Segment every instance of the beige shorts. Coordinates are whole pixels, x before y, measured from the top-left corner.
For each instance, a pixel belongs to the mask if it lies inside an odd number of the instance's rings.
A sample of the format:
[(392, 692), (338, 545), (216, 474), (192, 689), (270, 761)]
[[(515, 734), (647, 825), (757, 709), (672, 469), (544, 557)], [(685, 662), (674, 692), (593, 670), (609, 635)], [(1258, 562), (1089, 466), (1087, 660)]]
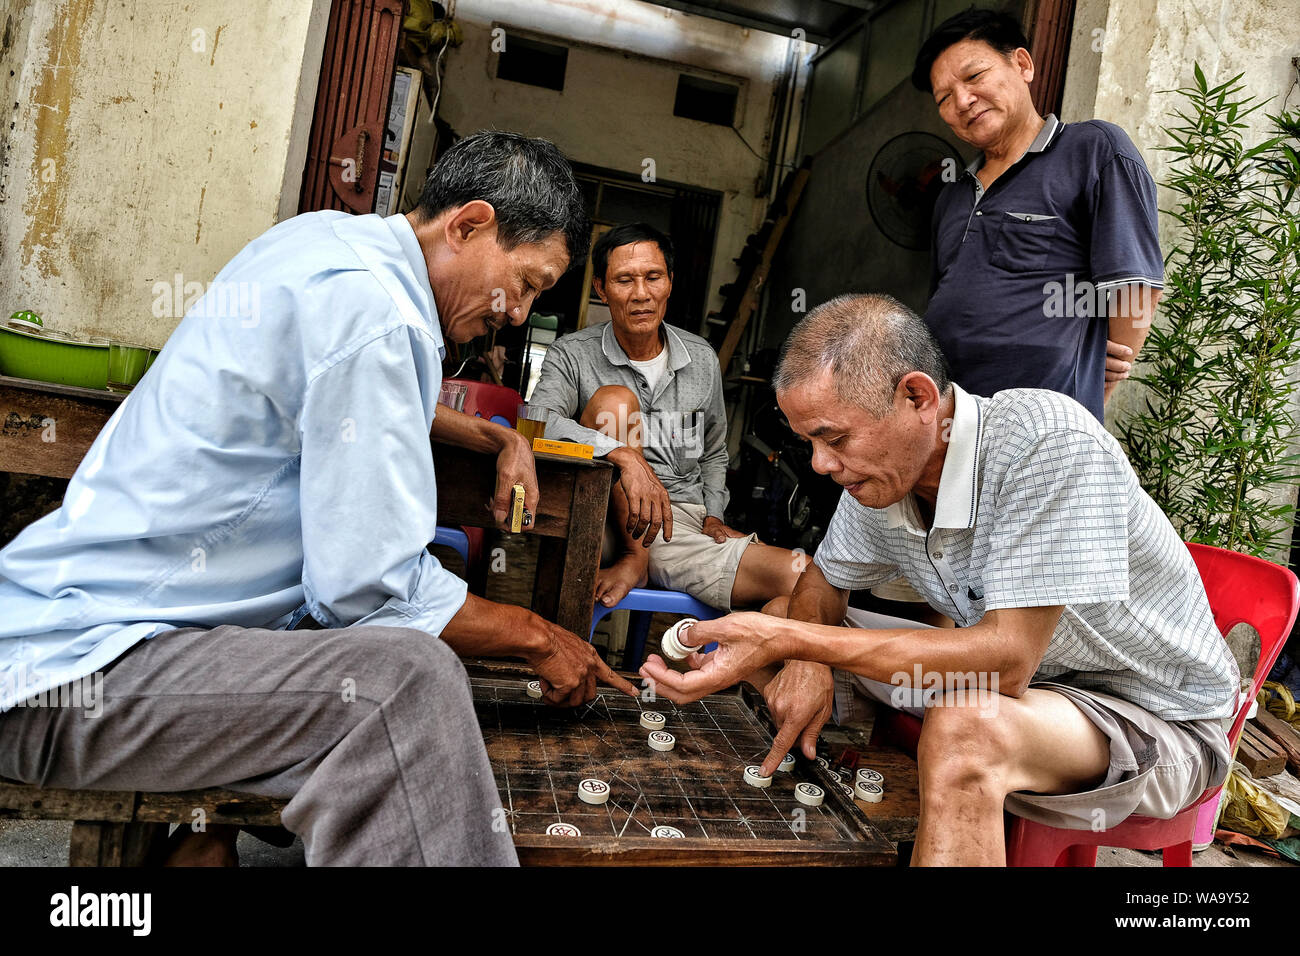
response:
[[(1054, 682), (1036, 682), (1029, 686), (1058, 693), (1070, 700), (1110, 741), (1110, 765), (1104, 781), (1091, 790), (1059, 795), (1046, 795), (1023, 791), (1007, 795), (1005, 809), (1021, 817), (1064, 829), (1108, 829), (1132, 814), (1167, 820), (1195, 801), (1207, 789), (1225, 781), (1231, 764), (1224, 720), (1165, 721), (1133, 703), (1113, 695)], [(853, 718), (863, 696), (919, 717), (935, 701), (934, 693), (879, 682), (846, 672), (835, 671), (835, 715), (838, 722)], [(916, 622), (849, 608), (845, 625), (868, 628), (918, 628)], [(996, 707), (990, 709), (990, 719), (996, 719)]]
[(870, 593), (879, 599), (903, 603), (917, 603), (926, 604), (927, 600), (912, 587), (904, 576), (894, 580), (870, 589)]
[(745, 550), (751, 542), (759, 540), (755, 534), (737, 538), (728, 538), (721, 544), (702, 532), (702, 524), (707, 515), (704, 505), (674, 503), (672, 507), (673, 517), (673, 534), (668, 543), (657, 537), (650, 547), (648, 575), (650, 582), (657, 587), (686, 592), (706, 604), (722, 610), (731, 611), (731, 596), (738, 567)]

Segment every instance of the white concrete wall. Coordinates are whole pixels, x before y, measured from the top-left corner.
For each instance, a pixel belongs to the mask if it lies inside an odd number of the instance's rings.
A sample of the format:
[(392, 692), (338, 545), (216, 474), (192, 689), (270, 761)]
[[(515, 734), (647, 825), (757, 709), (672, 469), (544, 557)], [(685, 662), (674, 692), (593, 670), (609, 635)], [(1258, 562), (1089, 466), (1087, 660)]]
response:
[[(574, 161), (641, 176), (644, 159), (653, 158), (657, 179), (717, 190), (723, 194), (710, 286), (709, 310), (722, 306), (717, 288), (737, 274), (731, 258), (738, 255), (746, 236), (760, 225), (767, 200), (755, 196), (755, 187), (766, 165), (730, 129), (672, 115), (678, 73), (708, 71), (745, 81), (738, 106), (737, 126), (752, 149), (765, 156), (774, 80), (784, 64), (789, 40), (777, 36), (630, 0), (590, 3), (577, 0), (461, 0), (456, 11), (465, 33), (464, 45), (448, 52), (440, 113), (460, 135), (486, 128), (507, 129), (552, 140)], [(570, 47), (563, 92), (495, 79), (490, 29), (497, 26), (517, 29)]]
[[(1194, 84), (1193, 64), (1198, 62), (1211, 85), (1221, 84), (1241, 72), (1248, 95), (1273, 100), (1271, 106), (1251, 117), (1244, 138), (1253, 144), (1265, 137), (1268, 122), (1263, 113), (1278, 111), (1289, 91), (1291, 109), (1300, 105), (1300, 89), (1291, 89), (1297, 73), (1290, 60), (1300, 54), (1300, 0), (1079, 0), (1064, 93), (1063, 120), (1078, 120), (1094, 117), (1119, 124), (1133, 139), (1158, 183), (1167, 176), (1168, 158), (1159, 148), (1171, 144), (1161, 127), (1174, 124), (1171, 111), (1181, 99), (1169, 91)], [(1137, 407), (1141, 386), (1127, 383), (1117, 391), (1106, 412), (1109, 426)], [(1160, 239), (1165, 252), (1177, 239), (1173, 218), (1162, 214)], [(1175, 197), (1162, 187), (1158, 196), (1161, 209), (1170, 208)], [(1294, 487), (1278, 497), (1295, 499)], [(1300, 381), (1300, 368), (1293, 375)]]
[(0, 30), (8, 13), (22, 36), (15, 44), (9, 102), (17, 101), (0, 190), (0, 309), (32, 308), (54, 327), (160, 347), (180, 317), (154, 315), (152, 285), (181, 273), (187, 281), (208, 282), (246, 242), (295, 210), (328, 10), (328, 0), (277, 0), (235, 5), (219, 0), (6, 0)]

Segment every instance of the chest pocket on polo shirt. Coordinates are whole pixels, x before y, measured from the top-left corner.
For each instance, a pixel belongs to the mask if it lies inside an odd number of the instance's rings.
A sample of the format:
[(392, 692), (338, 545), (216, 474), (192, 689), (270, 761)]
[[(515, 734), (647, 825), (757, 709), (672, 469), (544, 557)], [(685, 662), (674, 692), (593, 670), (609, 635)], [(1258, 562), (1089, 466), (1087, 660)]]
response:
[(993, 246), (991, 262), (994, 266), (1014, 272), (1044, 269), (1047, 265), (1048, 259), (1060, 221), (1058, 217), (1030, 213), (1004, 212), (997, 226), (998, 233)]

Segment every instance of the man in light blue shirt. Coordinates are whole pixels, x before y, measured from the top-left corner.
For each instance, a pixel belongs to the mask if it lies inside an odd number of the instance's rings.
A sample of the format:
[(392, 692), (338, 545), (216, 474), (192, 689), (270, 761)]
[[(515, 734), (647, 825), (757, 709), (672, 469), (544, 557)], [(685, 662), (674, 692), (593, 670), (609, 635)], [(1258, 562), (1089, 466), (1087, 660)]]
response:
[[(457, 654), (523, 657), (538, 671), (550, 703), (575, 705), (593, 697), (598, 679), (637, 693), (603, 664), (588, 643), (525, 610), (475, 597), (425, 549), (436, 526), (436, 491), (429, 435), (498, 456), (497, 520), (502, 520), (510, 484), (521, 481), (536, 512), (536, 483), (528, 443), (507, 429), (436, 406), (446, 336), (459, 343), (527, 317), (533, 298), (585, 254), (588, 228), (572, 170), (552, 144), (511, 134), (486, 132), (454, 144), (432, 171), (416, 212), (387, 218), (318, 211), (279, 224), (239, 252), (185, 316), (152, 369), (103, 428), (70, 483), (62, 508), (25, 529), (0, 556), (0, 776), (47, 786), (168, 791), (215, 785), (291, 798), (283, 822), (305, 840), (308, 863), (513, 863), (512, 841), (490, 823), (499, 802)], [(94, 710), (30, 706), (92, 677), (103, 692)], [(291, 630), (309, 614), (325, 630)]]

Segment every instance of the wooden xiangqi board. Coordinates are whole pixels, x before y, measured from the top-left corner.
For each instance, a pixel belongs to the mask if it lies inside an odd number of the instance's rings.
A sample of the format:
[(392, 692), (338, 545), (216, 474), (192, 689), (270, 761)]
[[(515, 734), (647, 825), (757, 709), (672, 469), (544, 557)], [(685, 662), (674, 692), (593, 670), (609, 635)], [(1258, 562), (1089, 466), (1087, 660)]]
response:
[[(526, 677), (472, 677), (475, 706), (501, 798), (503, 819), (510, 829), (523, 864), (642, 865), (896, 865), (896, 850), (827, 780), (819, 768), (800, 758), (793, 773), (776, 773), (769, 789), (754, 788), (742, 780), (745, 765), (760, 763), (771, 747), (771, 737), (738, 695), (714, 695), (681, 708), (662, 698), (646, 704), (603, 687), (597, 700), (569, 711), (526, 697)], [(674, 751), (652, 751), (639, 721), (641, 710), (656, 710), (667, 718), (666, 730), (677, 738)], [(605, 781), (612, 790), (607, 804), (589, 805), (578, 798), (578, 783), (589, 776)], [(826, 791), (822, 806), (808, 808), (793, 797), (796, 782), (814, 782)], [(580, 829), (581, 836), (546, 835), (548, 825), (567, 823)], [(685, 838), (652, 838), (656, 826), (675, 826)]]

